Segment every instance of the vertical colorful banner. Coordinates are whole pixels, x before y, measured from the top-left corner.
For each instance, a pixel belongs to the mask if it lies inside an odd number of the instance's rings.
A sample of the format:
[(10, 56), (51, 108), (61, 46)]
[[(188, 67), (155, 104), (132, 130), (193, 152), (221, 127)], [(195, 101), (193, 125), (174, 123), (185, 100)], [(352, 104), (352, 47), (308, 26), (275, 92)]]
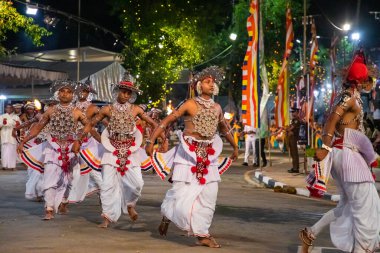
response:
[(278, 81), (277, 91), (277, 95), (275, 101), (275, 118), (277, 127), (282, 127), (288, 125), (290, 121), (289, 110), (289, 95), (288, 72), (287, 67), (288, 63), (288, 59), (291, 53), (293, 47), (294, 33), (293, 29), (291, 12), (289, 6), (286, 11), (286, 42), (285, 49), (284, 58)]
[(312, 41), (310, 55), (310, 61), (309, 65), (310, 67), (310, 89), (309, 96), (308, 109), (306, 117), (307, 122), (313, 122), (313, 117), (314, 113), (313, 112), (315, 96), (314, 97), (315, 79), (315, 70), (318, 60), (318, 43), (317, 39), (316, 28), (314, 18), (312, 21), (311, 29), (312, 37)]
[(251, 0), (250, 7), (250, 15), (247, 19), (247, 28), (249, 39), (247, 51), (244, 60), (242, 70), (243, 70), (242, 77), (242, 120), (243, 124), (258, 128), (260, 127), (260, 86), (259, 82), (258, 61), (259, 30), (259, 4), (258, 0)]
[(331, 42), (329, 53), (331, 64), (331, 89), (330, 108), (332, 108), (336, 95), (335, 79), (336, 71), (336, 64), (335, 66), (336, 60), (336, 47), (340, 40), (340, 37), (334, 34), (334, 35)]

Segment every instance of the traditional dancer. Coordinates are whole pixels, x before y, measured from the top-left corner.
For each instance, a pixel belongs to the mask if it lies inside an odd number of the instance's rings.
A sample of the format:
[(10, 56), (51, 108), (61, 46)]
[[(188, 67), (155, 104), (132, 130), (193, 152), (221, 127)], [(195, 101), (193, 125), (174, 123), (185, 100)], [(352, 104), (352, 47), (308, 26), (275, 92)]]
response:
[[(78, 202), (83, 201), (85, 197), (100, 190), (102, 179), (100, 160), (104, 153), (104, 149), (101, 143), (100, 136), (94, 127), (91, 131), (91, 136), (87, 136), (82, 144), (80, 152), (80, 170), (73, 171), (73, 178), (71, 192), (70, 190), (69, 202)], [(87, 121), (89, 121), (98, 113), (99, 109), (96, 105), (91, 102), (91, 98), (93, 94), (97, 94), (95, 90), (92, 87), (91, 81), (89, 79), (83, 83), (79, 83), (76, 89), (78, 96), (78, 100), (75, 105), (86, 117)], [(79, 124), (78, 129), (78, 133), (82, 132), (84, 127), (83, 125)]]
[(17, 142), (16, 138), (12, 134), (14, 127), (20, 126), (20, 117), (13, 113), (13, 109), (12, 105), (8, 104), (5, 108), (5, 114), (0, 116), (1, 140), (1, 161), (3, 170), (8, 169), (14, 170), (16, 167), (17, 151), (16, 153), (17, 147)]
[[(76, 83), (71, 81), (58, 81), (53, 83), (52, 90), (57, 93), (59, 104), (49, 108), (43, 115), (41, 120), (30, 130), (30, 134), (23, 139), (19, 146), (19, 151), (22, 155), (23, 161), (32, 163), (36, 166), (44, 167), (44, 172), (43, 191), (45, 202), (45, 215), (44, 220), (49, 220), (53, 218), (54, 211), (64, 214), (67, 212), (67, 199), (69, 195), (70, 189), (69, 185), (72, 178), (72, 168), (78, 164), (77, 157), (71, 150), (72, 145), (77, 137), (77, 125), (79, 120), (84, 126), (87, 122), (83, 113), (72, 104)], [(39, 145), (28, 150), (23, 151), (23, 145), (37, 136), (49, 122), (47, 141)]]
[(333, 244), (339, 249), (345, 252), (362, 253), (374, 252), (379, 246), (380, 239), (379, 235), (380, 229), (380, 202), (371, 172), (370, 167), (375, 165), (377, 155), (374, 151), (370, 141), (364, 134), (362, 102), (360, 96), (361, 83), (367, 79), (367, 71), (363, 51), (357, 51), (350, 67), (345, 88), (338, 98), (338, 102), (331, 112), (324, 127), (322, 148), (316, 151), (315, 160), (319, 162), (315, 163), (315, 179), (311, 182), (314, 189), (325, 191), (325, 183), (329, 175), (330, 171), (340, 191), (340, 200), (337, 207), (329, 211), (315, 224), (300, 231), (299, 235), (302, 241), (302, 252), (306, 253), (322, 229), (330, 224), (330, 233)]
[[(179, 228), (198, 238), (198, 244), (216, 248), (221, 246), (210, 236), (209, 231), (215, 209), (220, 176), (238, 156), (238, 148), (223, 117), (223, 113), (219, 104), (213, 101), (212, 96), (218, 94), (218, 84), (223, 80), (223, 73), (218, 67), (212, 66), (195, 75), (196, 88), (198, 93), (198, 98), (190, 99), (163, 120), (147, 142), (146, 150), (148, 155), (152, 155), (153, 144), (158, 136), (165, 131), (166, 127), (172, 122), (183, 116), (185, 124), (185, 128), (180, 138), (180, 144), (166, 153), (154, 152), (151, 161), (158, 175), (163, 178), (170, 173), (170, 168), (174, 166), (172, 177), (173, 185), (166, 195), (161, 206), (161, 212), (164, 217), (159, 227), (160, 235), (166, 235), (170, 220)], [(218, 128), (234, 149), (233, 154), (228, 158), (218, 161), (218, 157), (222, 151), (223, 143), (217, 132)]]
[[(43, 200), (43, 196), (42, 189), (43, 169), (36, 167), (27, 165), (27, 170), (28, 176), (26, 184), (25, 197), (30, 200), (34, 200), (41, 201)], [(21, 120), (23, 123), (17, 127), (13, 129), (15, 136), (19, 143), (23, 140), (24, 137), (28, 135), (30, 130), (33, 125), (40, 120), (42, 115), (35, 113), (35, 107), (34, 103), (29, 103), (24, 106), (25, 113), (21, 115)], [(37, 136), (29, 141), (24, 145), (24, 149), (28, 149), (40, 144), (43, 142), (41, 136)]]
[(144, 150), (140, 148), (142, 140), (142, 133), (136, 128), (135, 119), (137, 116), (151, 125), (156, 126), (155, 122), (145, 114), (142, 108), (132, 103), (136, 100), (137, 96), (141, 91), (135, 86), (133, 78), (127, 71), (122, 81), (118, 84), (113, 86), (113, 94), (117, 95), (116, 101), (112, 105), (104, 106), (99, 112), (84, 129), (82, 136), (79, 141), (75, 143), (74, 150), (79, 150), (80, 143), (96, 124), (106, 118), (108, 119), (108, 126), (103, 132), (101, 138), (105, 151), (101, 161), (103, 177), (103, 180), (100, 194), (101, 198), (103, 223), (98, 226), (106, 229), (111, 222), (115, 222), (119, 219), (121, 212), (128, 213), (132, 221), (136, 221), (138, 217), (135, 207), (142, 190), (143, 182), (140, 165), (143, 160), (147, 157)]

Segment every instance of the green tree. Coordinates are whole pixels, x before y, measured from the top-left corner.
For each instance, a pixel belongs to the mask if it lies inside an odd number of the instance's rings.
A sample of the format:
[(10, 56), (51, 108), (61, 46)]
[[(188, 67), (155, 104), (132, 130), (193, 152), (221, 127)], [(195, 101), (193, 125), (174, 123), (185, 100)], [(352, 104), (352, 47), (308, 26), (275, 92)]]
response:
[(33, 19), (22, 15), (14, 8), (11, 1), (6, 1), (0, 0), (0, 53), (0, 57), (6, 55), (8, 51), (1, 43), (7, 39), (7, 34), (10, 32), (18, 33), (20, 30), (24, 30), (27, 36), (32, 40), (33, 44), (39, 46), (43, 45), (42, 41), (42, 37), (47, 36), (51, 34), (50, 32), (34, 23)]
[(165, 97), (170, 90), (169, 85), (177, 80), (183, 69), (193, 69), (197, 64), (201, 63), (216, 51), (220, 47), (218, 30), (223, 28), (228, 9), (223, 8), (223, 4), (214, 4), (218, 1), (189, 0), (185, 1), (163, 1), (131, 0), (127, 2), (119, 0), (114, 4), (115, 11), (122, 10), (120, 17), (123, 22), (123, 32), (128, 35), (126, 48), (122, 53), (125, 59), (124, 64), (134, 75), (139, 77), (140, 88), (144, 90), (145, 94), (140, 102), (148, 103), (152, 106), (157, 106)]

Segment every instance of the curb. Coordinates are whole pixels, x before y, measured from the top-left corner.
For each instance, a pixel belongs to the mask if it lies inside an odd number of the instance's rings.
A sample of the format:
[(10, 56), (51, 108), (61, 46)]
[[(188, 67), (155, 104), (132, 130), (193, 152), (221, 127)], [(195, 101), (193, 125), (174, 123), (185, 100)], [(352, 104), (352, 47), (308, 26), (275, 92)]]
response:
[[(267, 188), (271, 188), (272, 189), (278, 186), (282, 188), (286, 187), (284, 186), (289, 186), (284, 183), (277, 181), (270, 177), (266, 176), (261, 172), (255, 170), (254, 175), (255, 179), (264, 184)], [(334, 195), (327, 193), (325, 193), (321, 199), (337, 202), (340, 200), (340, 195)], [(295, 194), (298, 195), (307, 197), (311, 198), (310, 193), (307, 189), (301, 188), (295, 188), (296, 192)]]

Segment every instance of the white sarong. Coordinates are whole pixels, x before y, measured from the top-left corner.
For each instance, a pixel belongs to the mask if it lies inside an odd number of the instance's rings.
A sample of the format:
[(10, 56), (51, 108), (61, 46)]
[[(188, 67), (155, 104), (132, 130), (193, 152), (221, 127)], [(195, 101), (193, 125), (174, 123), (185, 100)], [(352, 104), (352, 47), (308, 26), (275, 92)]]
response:
[[(191, 235), (202, 237), (206, 237), (209, 236), (209, 228), (211, 225), (215, 209), (218, 190), (218, 183), (216, 181), (201, 185), (198, 181), (195, 177), (191, 182), (173, 182), (172, 189), (168, 190), (161, 206), (161, 214), (170, 220), (179, 228), (187, 232)], [(189, 169), (191, 168), (182, 168), (178, 166), (174, 169)]]
[(16, 168), (16, 161), (18, 156), (17, 151), (17, 145), (15, 144), (8, 143), (5, 143), (1, 144), (1, 159), (2, 167), (5, 168)]

